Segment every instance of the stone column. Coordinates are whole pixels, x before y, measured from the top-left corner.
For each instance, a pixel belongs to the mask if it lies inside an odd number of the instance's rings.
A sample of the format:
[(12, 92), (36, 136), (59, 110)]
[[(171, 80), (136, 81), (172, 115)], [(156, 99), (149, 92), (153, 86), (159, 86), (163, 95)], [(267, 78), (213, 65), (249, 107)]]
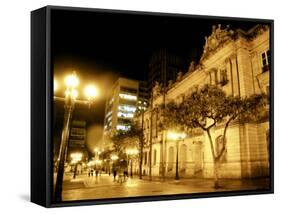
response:
[(239, 73), (237, 63), (237, 56), (238, 55), (234, 54), (230, 56), (230, 62), (233, 78), (232, 77), (233, 87), (233, 95), (236, 96), (240, 96), (240, 84)]

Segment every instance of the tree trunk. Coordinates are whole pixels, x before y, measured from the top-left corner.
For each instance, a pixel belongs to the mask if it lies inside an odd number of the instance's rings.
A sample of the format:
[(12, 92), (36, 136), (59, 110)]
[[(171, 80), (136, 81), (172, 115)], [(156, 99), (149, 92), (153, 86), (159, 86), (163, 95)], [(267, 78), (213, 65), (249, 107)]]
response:
[(211, 148), (213, 160), (214, 168), (214, 188), (219, 188), (219, 161), (216, 157), (216, 156), (215, 152), (212, 138), (210, 133), (210, 129), (207, 129), (206, 131), (208, 135), (209, 140)]
[(214, 188), (216, 189), (220, 188), (219, 181), (219, 160), (215, 159), (214, 164)]
[(226, 135), (228, 127), (231, 121), (235, 119), (235, 117), (231, 117), (227, 122), (225, 125), (223, 135), (223, 147), (220, 152), (219, 155), (218, 153), (216, 159), (220, 160), (220, 159), (223, 155), (226, 149)]

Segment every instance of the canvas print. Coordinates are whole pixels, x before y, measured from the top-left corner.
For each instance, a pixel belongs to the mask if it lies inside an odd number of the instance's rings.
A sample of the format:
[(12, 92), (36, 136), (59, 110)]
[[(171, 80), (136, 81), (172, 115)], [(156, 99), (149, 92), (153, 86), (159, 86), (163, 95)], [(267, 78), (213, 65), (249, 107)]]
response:
[(267, 191), (271, 189), (271, 157), (272, 151), (271, 128), (271, 78), (272, 66), (271, 25), (269, 21), (163, 14), (137, 13), (129, 12), (69, 10), (59, 8), (51, 10), (50, 40), (51, 48), (51, 69), (53, 76), (52, 125), (52, 199), (54, 203), (91, 200), (163, 196), (207, 194), (236, 192)]

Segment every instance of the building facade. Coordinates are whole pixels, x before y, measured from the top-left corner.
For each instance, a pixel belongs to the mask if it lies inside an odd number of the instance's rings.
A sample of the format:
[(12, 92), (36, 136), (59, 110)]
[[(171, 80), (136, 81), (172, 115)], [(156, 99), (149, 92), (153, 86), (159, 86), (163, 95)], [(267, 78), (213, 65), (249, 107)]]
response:
[(124, 78), (119, 78), (115, 83), (112, 88), (109, 92), (107, 99), (105, 108), (104, 131), (104, 147), (111, 147), (110, 138), (116, 131), (120, 130), (125, 131), (129, 129), (129, 124), (133, 119), (138, 109), (146, 109), (148, 105), (148, 95), (146, 86), (146, 82), (140, 81)]
[[(208, 84), (214, 84), (220, 87), (229, 95), (245, 97), (254, 94), (265, 93), (269, 95), (270, 81), (270, 31), (269, 26), (263, 25), (258, 25), (246, 32), (240, 29), (234, 30), (227, 28), (223, 29), (219, 26), (214, 26), (211, 35), (205, 38), (205, 43), (200, 61), (196, 66), (194, 62), (191, 63), (187, 73), (183, 75), (179, 74), (176, 81), (169, 84), (165, 96), (158, 87), (154, 87), (153, 103), (144, 114), (144, 133), (147, 144), (152, 143), (152, 151), (148, 148), (145, 149), (143, 164), (143, 174), (149, 174), (151, 162), (151, 168), (152, 176), (163, 176), (170, 177), (175, 176), (176, 162), (176, 154), (177, 150), (176, 143), (167, 139), (167, 132), (158, 130), (157, 115), (152, 109), (164, 102), (180, 99), (183, 95), (188, 94), (196, 87)], [(227, 132), (226, 138), (227, 142), (226, 147), (226, 152), (221, 163), (219, 176), (223, 178), (244, 178), (269, 176), (269, 150), (270, 146), (269, 133), (269, 118), (257, 123), (242, 123), (237, 120), (232, 122)], [(179, 142), (178, 152), (179, 156), (179, 171), (180, 177), (198, 177), (209, 178), (213, 177), (213, 160), (209, 141), (207, 136), (203, 131), (199, 131)], [(216, 148), (218, 148), (222, 140), (223, 131), (224, 125), (216, 125), (212, 130), (212, 136), (215, 141)], [(135, 171), (139, 171), (136, 166)]]

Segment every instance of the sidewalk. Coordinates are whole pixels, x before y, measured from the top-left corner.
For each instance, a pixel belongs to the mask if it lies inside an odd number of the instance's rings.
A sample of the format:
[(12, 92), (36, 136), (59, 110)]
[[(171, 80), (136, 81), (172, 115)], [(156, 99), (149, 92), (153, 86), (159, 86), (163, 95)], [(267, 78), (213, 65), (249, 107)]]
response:
[(76, 176), (75, 180), (73, 177), (73, 174), (66, 174), (64, 177), (63, 186), (64, 190), (73, 189), (85, 188), (89, 188), (108, 187), (119, 186), (123, 184), (129, 185), (134, 182), (145, 182), (141, 180), (140, 180), (136, 177), (132, 179), (133, 178), (126, 178), (126, 181), (122, 180), (122, 182), (119, 181), (117, 175), (115, 182), (112, 175), (104, 174), (98, 175), (97, 177), (95, 176), (90, 176), (89, 178), (88, 174), (84, 174)]
[[(270, 178), (253, 178), (251, 179), (219, 179), (219, 183), (221, 187), (221, 189), (227, 190), (231, 190), (235, 189), (239, 190), (243, 189), (247, 190), (248, 189), (269, 189), (270, 182)], [(181, 178), (178, 180), (173, 179), (175, 178), (170, 177), (166, 178), (158, 177), (153, 176), (151, 182), (165, 183), (177, 185), (183, 185), (201, 188), (208, 187), (212, 187), (214, 182), (215, 181), (211, 178)], [(143, 180), (150, 181), (150, 177), (148, 176), (143, 176)]]

